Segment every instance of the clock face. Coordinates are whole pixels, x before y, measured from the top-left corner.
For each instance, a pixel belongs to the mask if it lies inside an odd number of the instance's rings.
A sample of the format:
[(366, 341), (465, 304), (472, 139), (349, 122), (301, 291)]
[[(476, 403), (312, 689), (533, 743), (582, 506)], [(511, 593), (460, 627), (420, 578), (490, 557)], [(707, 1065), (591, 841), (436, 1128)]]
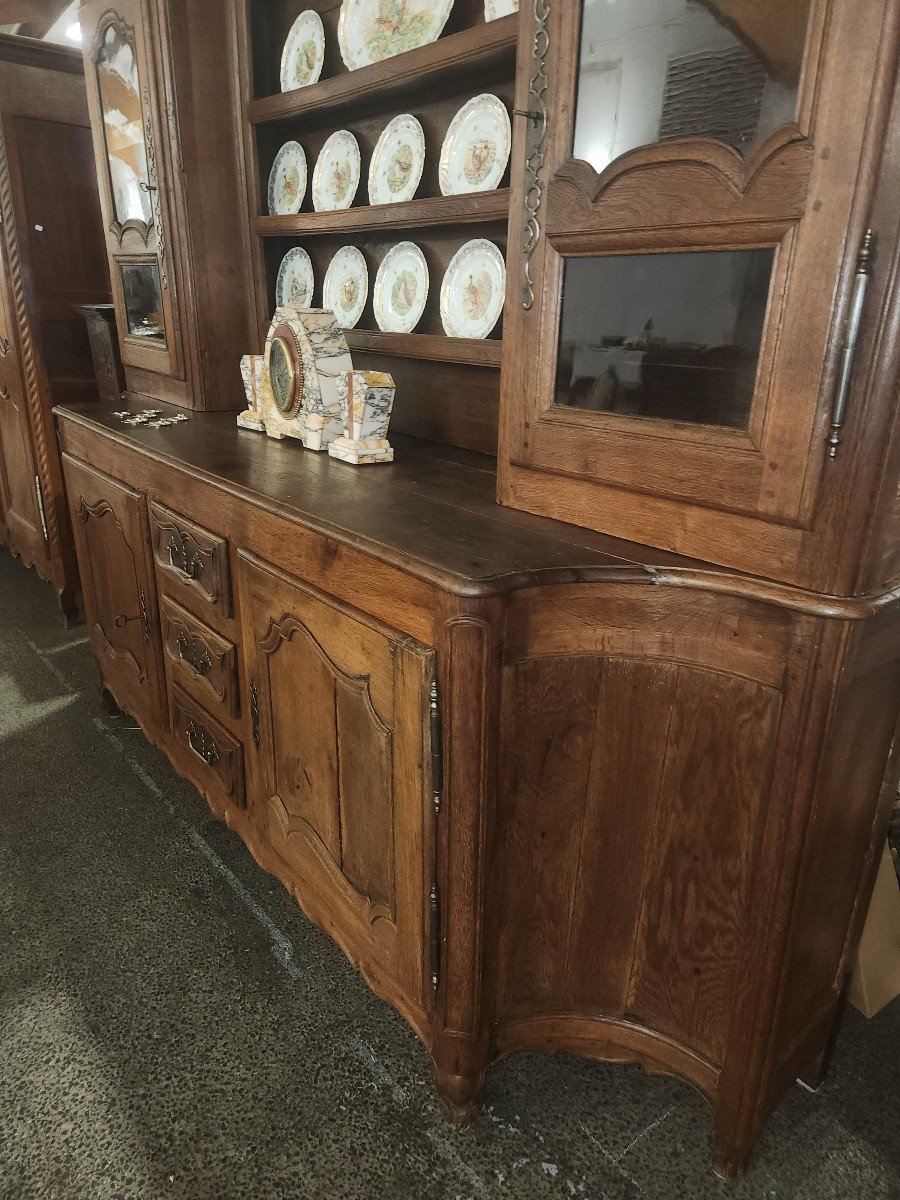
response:
[(289, 415), (296, 407), (295, 385), (296, 383), (294, 363), (290, 350), (283, 338), (278, 337), (272, 340), (269, 364), (271, 387), (276, 406), (281, 413)]

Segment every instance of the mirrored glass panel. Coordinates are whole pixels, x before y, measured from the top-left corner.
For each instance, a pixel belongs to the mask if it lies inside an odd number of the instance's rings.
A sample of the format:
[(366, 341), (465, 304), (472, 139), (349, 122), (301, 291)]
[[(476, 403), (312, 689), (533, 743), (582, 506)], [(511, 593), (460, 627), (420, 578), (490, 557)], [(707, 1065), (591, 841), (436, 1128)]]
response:
[(153, 341), (165, 341), (165, 330), (159, 272), (156, 263), (120, 263), (120, 268), (129, 334)]
[(149, 186), (150, 182), (146, 150), (142, 105), (133, 38), (125, 26), (117, 23), (108, 26), (104, 34), (96, 64), (112, 196), (116, 219), (121, 225), (130, 220), (138, 220), (150, 225), (152, 220)]
[(571, 259), (566, 262), (555, 402), (559, 405), (626, 416), (739, 428), (748, 426), (774, 256), (774, 249), (719, 252), (667, 253)]
[(676, 138), (703, 137), (720, 139), (746, 153), (794, 116), (811, 0), (584, 0), (574, 155), (602, 171), (610, 162), (634, 148)]

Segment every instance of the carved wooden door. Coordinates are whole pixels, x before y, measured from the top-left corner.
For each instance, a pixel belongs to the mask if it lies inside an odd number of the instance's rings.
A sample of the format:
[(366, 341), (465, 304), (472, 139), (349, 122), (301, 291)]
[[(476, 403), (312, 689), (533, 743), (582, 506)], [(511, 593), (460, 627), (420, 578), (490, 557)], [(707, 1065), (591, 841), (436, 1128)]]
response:
[(425, 776), (432, 652), (244, 554), (239, 567), (243, 639), (251, 681), (255, 747), (251, 752), (251, 801), (254, 818), (267, 832), (268, 841), (294, 871), (293, 889), (308, 914), (331, 933), (379, 991), (406, 1008), (423, 1006), (431, 985), (426, 950), (435, 818)]
[(22, 376), (10, 307), (5, 249), (0, 245), (0, 523), (5, 529), (4, 537), (11, 549), (31, 565), (47, 557), (38, 489), (39, 485), (32, 444)]
[(161, 116), (157, 79), (149, 20), (142, 0), (117, 0), (112, 8), (107, 0), (90, 0), (79, 12), (85, 54), (85, 76), (117, 321), (124, 364), (183, 379), (183, 368), (173, 256), (171, 196), (167, 187), (167, 165), (161, 136), (168, 126)]
[[(891, 47), (900, 11), (885, 0), (709, 0), (620, 0), (616, 5), (527, 0), (516, 103), (522, 130), (520, 169), (514, 169), (506, 343), (514, 347), (504, 370), (500, 500), (634, 540), (791, 581), (798, 580), (803, 531), (811, 527), (822, 482), (845, 435), (838, 398), (846, 394), (858, 295), (868, 275), (872, 246), (866, 239), (873, 156), (878, 155), (891, 85)], [(523, 346), (536, 347), (534, 370), (523, 371), (516, 356)]]
[(91, 647), (101, 666), (103, 680), (119, 704), (146, 726), (157, 725), (163, 721), (161, 640), (149, 545), (149, 529), (143, 495), (64, 454), (64, 470), (73, 524)]

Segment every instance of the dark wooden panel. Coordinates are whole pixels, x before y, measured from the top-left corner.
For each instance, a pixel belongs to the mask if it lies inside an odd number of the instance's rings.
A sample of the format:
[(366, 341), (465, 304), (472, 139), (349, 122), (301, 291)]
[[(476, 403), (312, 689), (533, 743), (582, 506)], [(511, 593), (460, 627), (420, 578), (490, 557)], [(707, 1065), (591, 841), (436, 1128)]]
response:
[(779, 692), (741, 680), (681, 666), (669, 708), (658, 715), (668, 723), (668, 735), (657, 801), (652, 850), (643, 884), (643, 904), (627, 1013), (721, 1065), (733, 1010), (733, 999), (746, 941), (746, 920), (752, 891), (756, 833), (767, 795), (780, 701)]
[[(885, 795), (879, 813), (879, 795), (895, 725), (900, 694), (900, 665), (896, 617), (884, 615), (871, 621), (864, 635), (857, 633), (831, 721), (803, 865), (781, 1015), (781, 1048), (784, 1053), (803, 1034), (805, 1022), (838, 994), (848, 971), (852, 969), (855, 946), (844, 947), (856, 903), (868, 904), (867, 890), (859, 898), (874, 823), (883, 830), (875, 848), (876, 860), (883, 844), (884, 830), (894, 795)], [(855, 871), (845, 870), (848, 861), (859, 865)]]

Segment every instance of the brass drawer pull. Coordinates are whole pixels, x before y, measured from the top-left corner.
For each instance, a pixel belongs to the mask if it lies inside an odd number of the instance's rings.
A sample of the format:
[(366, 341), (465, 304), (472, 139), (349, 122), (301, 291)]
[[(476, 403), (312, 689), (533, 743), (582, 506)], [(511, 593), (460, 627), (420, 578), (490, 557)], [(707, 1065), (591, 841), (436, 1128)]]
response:
[(218, 762), (220, 756), (217, 746), (206, 730), (190, 721), (187, 728), (187, 738), (189, 746), (195, 755), (208, 766), (212, 766)]
[(194, 581), (199, 581), (203, 572), (204, 565), (198, 550), (194, 549), (191, 554), (187, 535), (179, 536), (173, 532), (167, 544), (170, 564), (173, 568)]
[(181, 629), (177, 636), (177, 642), (179, 658), (189, 666), (197, 675), (205, 678), (212, 671), (213, 663), (207, 651), (200, 655), (193, 648), (192, 643), (185, 631)]

